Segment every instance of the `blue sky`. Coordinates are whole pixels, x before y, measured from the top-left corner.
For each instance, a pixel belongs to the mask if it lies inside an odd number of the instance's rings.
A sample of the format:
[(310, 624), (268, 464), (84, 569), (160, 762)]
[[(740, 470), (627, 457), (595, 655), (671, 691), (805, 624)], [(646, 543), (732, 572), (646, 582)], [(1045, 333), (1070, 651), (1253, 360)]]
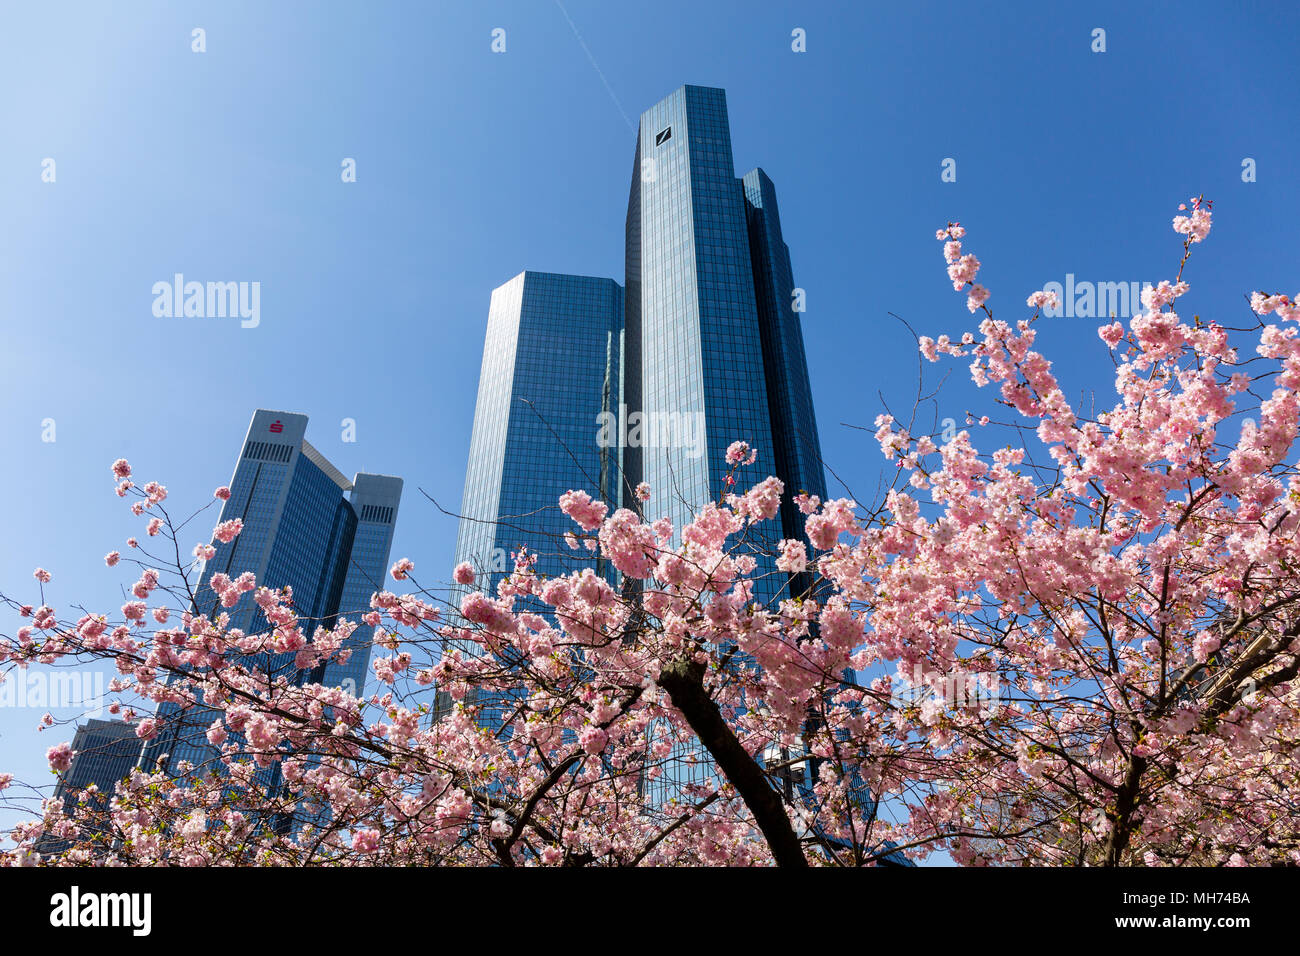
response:
[[(1169, 224), (1179, 202), (1202, 192), (1215, 200), (1216, 227), (1189, 267), (1190, 309), (1225, 322), (1248, 319), (1243, 293), (1298, 290), (1292, 217), (1300, 205), (1293, 56), (1300, 16), (1290, 4), (948, 4), (675, 2), (465, 2), (451, 3), (11, 4), (0, 32), (0, 357), (0, 441), (11, 491), (0, 521), (0, 592), (35, 603), (34, 566), (54, 572), (47, 599), (60, 610), (117, 608), (127, 576), (105, 570), (101, 556), (141, 530), (112, 492), (108, 463), (124, 455), (142, 478), (163, 480), (177, 503), (202, 504), (229, 476), (252, 410), (260, 406), (309, 414), (308, 439), (341, 468), (399, 474), (407, 480), (393, 556), (410, 555), (426, 581), (449, 571), (456, 525), (420, 496), (421, 487), (451, 511), (460, 501), (490, 290), (523, 269), (623, 277), (623, 226), (638, 113), (683, 83), (726, 87), (738, 174), (761, 165), (775, 181), (797, 284), (808, 290), (804, 329), (825, 460), (864, 501), (872, 496), (882, 460), (867, 427), (886, 401), (905, 411), (917, 389), (914, 344), (891, 310), (924, 334), (959, 333), (975, 324), (947, 280), (935, 228), (961, 220), (999, 318), (1025, 318), (1024, 296), (1051, 280), (1152, 281), (1173, 276), (1180, 248)], [(261, 282), (261, 320), (154, 318), (152, 286), (178, 272), (193, 280)], [(1089, 387), (1110, 404), (1110, 361), (1091, 318), (1057, 318), (1040, 323), (1039, 341), (1073, 397)], [(71, 726), (35, 732), (42, 709), (0, 707), (0, 768), (28, 780), (46, 779), (44, 748), (71, 737)], [(926, 421), (990, 411), (993, 394), (973, 389), (961, 364), (926, 368), (930, 378), (952, 371)], [(355, 158), (358, 182), (341, 183), (340, 163)], [(206, 53), (191, 52), (193, 28), (206, 30)], [(491, 52), (492, 29), (505, 29), (506, 52)], [(342, 419), (355, 419), (357, 442), (342, 442)], [(806, 30), (806, 53), (791, 51), (793, 29)], [(1242, 182), (1243, 159), (1255, 160), (1257, 182)], [(946, 158), (956, 160), (956, 182), (940, 181)], [(1094, 28), (1105, 29), (1106, 52), (1092, 52)], [(44, 159), (55, 160), (55, 182), (42, 182)]]

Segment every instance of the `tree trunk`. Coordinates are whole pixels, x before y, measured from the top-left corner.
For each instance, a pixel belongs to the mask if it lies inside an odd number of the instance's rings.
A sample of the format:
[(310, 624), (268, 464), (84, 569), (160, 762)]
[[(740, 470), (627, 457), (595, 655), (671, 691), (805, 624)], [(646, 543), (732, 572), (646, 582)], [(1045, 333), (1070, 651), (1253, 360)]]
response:
[(772, 852), (778, 866), (807, 867), (808, 862), (780, 798), (753, 757), (745, 750), (725, 721), (716, 703), (708, 695), (703, 686), (704, 665), (694, 661), (678, 661), (664, 668), (657, 682), (669, 695), (674, 706), (681, 711), (692, 729), (747, 805)]

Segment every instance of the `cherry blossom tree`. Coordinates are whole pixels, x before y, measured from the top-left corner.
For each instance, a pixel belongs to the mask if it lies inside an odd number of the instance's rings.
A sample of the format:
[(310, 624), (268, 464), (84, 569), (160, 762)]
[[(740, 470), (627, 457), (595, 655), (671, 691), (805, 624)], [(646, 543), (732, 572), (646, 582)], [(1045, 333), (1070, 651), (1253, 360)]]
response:
[[(200, 615), (183, 520), (173, 521), (161, 484), (135, 485), (125, 460), (112, 466), (118, 492), (146, 524), (145, 537), (105, 564), (139, 569), (130, 600), (114, 613), (71, 615), (46, 603), (50, 574), (39, 569), (37, 603), (5, 598), (25, 622), (0, 648), (9, 671), (102, 659), (116, 663), (117, 712), (147, 740), (200, 713), (211, 760), (142, 765), (112, 794), (45, 802), (40, 819), (17, 826), (7, 863), (638, 865), (873, 865), (945, 850), (960, 864), (1148, 865), (1300, 863), (1297, 671), (1300, 667), (1300, 477), (1290, 459), (1300, 419), (1300, 306), (1284, 295), (1254, 293), (1251, 323), (1238, 327), (1177, 314), (1190, 254), (1211, 230), (1210, 203), (1197, 198), (1173, 221), (1184, 247), (1175, 277), (1143, 292), (1141, 314), (1098, 330), (1115, 363), (1116, 405), (1090, 418), (1069, 404), (1047, 358), (1034, 350), (1035, 326), (1052, 293), (1034, 292), (1020, 321), (996, 320), (958, 223), (938, 231), (950, 279), (980, 323), (958, 339), (921, 337), (920, 352), (933, 362), (962, 357), (1025, 440), (984, 454), (968, 429), (942, 444), (883, 414), (875, 436), (898, 478), (876, 505), (792, 494), (806, 524), (806, 540), (783, 540), (769, 562), (759, 563), (750, 529), (776, 519), (786, 489), (771, 476), (704, 506), (684, 528), (653, 519), (655, 490), (643, 485), (624, 509), (571, 490), (558, 504), (574, 523), (569, 546), (591, 549), (591, 568), (548, 578), (525, 549), (491, 594), (473, 588), (484, 576), (468, 564), (453, 570), (454, 589), (421, 586), (407, 558), (391, 569), (402, 593), (376, 592), (362, 619), (375, 629), (374, 694), (365, 700), (309, 679), (322, 662), (342, 657), (357, 620), (311, 621), (297, 615), (290, 591), (259, 587), (250, 574), (209, 579), (225, 610), (251, 593), (268, 626), (252, 634), (231, 627), (228, 610)], [(727, 453), (735, 488), (754, 479), (760, 450), (737, 442)], [(762, 607), (753, 598), (761, 574), (779, 575), (780, 598)], [(62, 743), (48, 751), (52, 771), (67, 770), (72, 748)], [(213, 537), (229, 541), (243, 529), (228, 522)], [(991, 414), (968, 424), (994, 430)]]

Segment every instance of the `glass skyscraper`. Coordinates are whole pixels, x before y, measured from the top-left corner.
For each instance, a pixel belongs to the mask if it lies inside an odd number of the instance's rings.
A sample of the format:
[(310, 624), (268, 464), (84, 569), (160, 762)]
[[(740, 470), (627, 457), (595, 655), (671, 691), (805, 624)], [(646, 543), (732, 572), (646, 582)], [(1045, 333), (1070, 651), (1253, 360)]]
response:
[(492, 292), (456, 551), (456, 562), (468, 561), (482, 574), (478, 585), (489, 587), (514, 565), (511, 556), (523, 544), (536, 556), (538, 573), (563, 574), (584, 565), (562, 538), (576, 527), (556, 506), (557, 499), (570, 489), (585, 489), (593, 496), (617, 502), (621, 450), (618, 433), (622, 374), (624, 296), (622, 287), (611, 279), (524, 271)]
[[(541, 574), (568, 573), (581, 561), (560, 539), (575, 527), (555, 503), (567, 489), (584, 489), (614, 509), (628, 504), (639, 481), (652, 485), (651, 516), (668, 515), (679, 530), (704, 503), (770, 473), (782, 478), (789, 496), (800, 490), (825, 497), (825, 484), (788, 248), (783, 239), (773, 182), (760, 168), (736, 178), (724, 90), (684, 85), (641, 115), (624, 233), (626, 287), (610, 279), (525, 271), (492, 292), (456, 553), (482, 572), (475, 585), (491, 592), (521, 543), (537, 554)], [(801, 535), (802, 515), (791, 505), (783, 507), (781, 525), (755, 529), (757, 550), (769, 553), (778, 538)], [(760, 462), (727, 487), (726, 447), (739, 439), (758, 449)], [(766, 553), (760, 557), (757, 599), (771, 599), (785, 582)]]
[[(484, 570), (474, 585), (492, 593), (520, 543), (537, 553), (540, 574), (563, 574), (581, 566), (586, 553), (569, 551), (560, 538), (576, 528), (556, 504), (566, 490), (583, 489), (615, 508), (629, 505), (640, 480), (653, 488), (648, 517), (669, 516), (678, 532), (705, 503), (773, 473), (783, 481), (788, 497), (802, 490), (825, 498), (825, 483), (800, 324), (802, 293), (797, 294), (771, 179), (760, 169), (735, 176), (725, 91), (684, 85), (641, 115), (625, 226), (625, 288), (608, 279), (523, 272), (492, 293), (455, 559)], [(790, 583), (774, 566), (777, 538), (802, 536), (802, 516), (793, 505), (783, 505), (780, 522), (757, 526), (746, 536), (757, 557), (755, 599), (770, 602)], [(704, 771), (693, 752), (680, 754), (668, 773), (650, 785), (658, 802)], [(757, 448), (760, 460), (727, 486), (726, 448), (736, 440)], [(610, 415), (616, 417), (614, 448), (608, 447)], [(483, 715), (488, 724), (502, 719), (495, 706)]]
[(802, 538), (805, 518), (791, 499), (799, 490), (826, 498), (825, 477), (799, 316), (803, 303), (797, 300), (789, 252), (782, 235), (774, 185), (765, 172), (756, 168), (742, 177), (770, 417), (773, 429), (773, 462), (788, 491), (782, 503), (782, 528), (786, 538)]
[[(674, 441), (646, 442), (627, 454), (627, 484), (648, 481), (659, 505), (654, 514), (666, 513), (679, 530), (704, 503), (771, 473), (782, 479), (789, 496), (801, 490), (825, 497), (825, 485), (801, 330), (788, 249), (782, 237), (773, 181), (760, 169), (735, 177), (725, 93), (722, 89), (682, 86), (641, 115), (625, 229), (627, 407), (642, 409), (647, 419), (666, 420), (676, 413), (702, 416), (706, 438), (703, 453)], [(802, 517), (791, 504), (783, 508), (781, 528), (760, 525), (750, 534), (759, 559), (755, 599), (770, 600), (785, 584), (769, 556), (778, 536), (795, 537), (802, 532)], [(732, 487), (726, 486), (728, 444), (740, 440), (759, 450), (759, 462)]]
[[(570, 489), (584, 489), (594, 496), (617, 502), (621, 449), (618, 433), (622, 376), (624, 296), (622, 287), (611, 279), (524, 271), (492, 292), (456, 551), (456, 563), (469, 562), (477, 571), (475, 587), (494, 593), (496, 582), (514, 566), (514, 554), (525, 545), (541, 575), (562, 575), (589, 565), (587, 552), (574, 552), (563, 539), (575, 526), (556, 506), (557, 499)], [(508, 705), (508, 694), (499, 699), (478, 697), (486, 724), (497, 725)], [(452, 603), (469, 589), (457, 588)], [(439, 694), (439, 713), (448, 702)]]
[[(274, 589), (291, 587), (293, 606), (308, 640), (318, 626), (331, 627), (340, 616), (359, 624), (344, 646), (353, 651), (346, 663), (335, 660), (309, 674), (295, 667), (293, 654), (261, 654), (252, 662), (274, 677), (284, 676), (292, 683), (322, 682), (361, 696), (368, 670), (372, 629), (360, 619), (370, 608), (370, 595), (383, 589), (402, 486), (400, 477), (358, 473), (351, 482), (305, 439), (308, 416), (261, 409), (254, 412), (219, 520), (242, 519), (243, 531), (229, 543), (213, 542), (215, 553), (201, 572), (195, 610), (213, 617), (229, 613), (229, 626), (253, 635), (269, 629), (262, 612), (248, 592), (233, 607), (223, 608), (209, 585), (213, 575), (220, 572), (234, 578), (246, 571), (255, 573), (258, 585)], [(187, 759), (202, 771), (212, 766), (218, 752), (206, 741), (206, 730), (217, 714), (199, 706), (182, 713), (177, 705), (167, 704), (159, 708), (160, 732), (145, 748), (143, 762), (151, 770), (159, 756), (170, 753), (170, 768)]]
[[(74, 756), (68, 769), (61, 774), (55, 792), (55, 799), (63, 800), (65, 813), (70, 815), (76, 801), (75, 793), (94, 785), (97, 789), (97, 794), (88, 800), (88, 805), (99, 811), (107, 811), (118, 782), (128, 777), (135, 767), (140, 754), (140, 742), (136, 734), (137, 723), (128, 721), (91, 719), (76, 729), (72, 745)], [(40, 854), (59, 853), (68, 848), (70, 843), (47, 834), (38, 840), (35, 849)], [(100, 831), (105, 841), (103, 849), (107, 849), (108, 830), (106, 826)]]

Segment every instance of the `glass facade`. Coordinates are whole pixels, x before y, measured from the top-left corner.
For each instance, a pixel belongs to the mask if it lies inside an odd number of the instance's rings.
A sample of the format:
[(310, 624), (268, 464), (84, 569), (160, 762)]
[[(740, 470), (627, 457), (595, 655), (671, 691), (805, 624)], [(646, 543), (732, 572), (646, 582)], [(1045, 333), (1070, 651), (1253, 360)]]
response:
[[(767, 469), (774, 469), (773, 441), (743, 188), (735, 177), (724, 90), (685, 85), (642, 114), (626, 229), (628, 289), (636, 288), (638, 301), (627, 313), (629, 366), (640, 375), (635, 398), (627, 404), (655, 426), (644, 436), (627, 478), (650, 483), (658, 513), (665, 510), (678, 531), (704, 503), (727, 491), (725, 453), (730, 442), (745, 441), (758, 450)], [(665, 422), (703, 422), (704, 443), (690, 442)], [(758, 529), (760, 551), (771, 551), (775, 536), (770, 529)], [(771, 575), (756, 590), (756, 598), (770, 598), (775, 591)], [(773, 570), (760, 564), (759, 574)]]
[(774, 186), (765, 171), (755, 168), (743, 177), (746, 211), (770, 417), (773, 424), (775, 473), (783, 479), (788, 493), (782, 504), (782, 528), (786, 538), (803, 538), (805, 517), (793, 502), (794, 494), (801, 491), (826, 499), (826, 487), (801, 326), (802, 301), (796, 299), (788, 246), (783, 240)]
[[(570, 550), (563, 537), (577, 528), (556, 504), (565, 491), (582, 489), (607, 503), (611, 512), (619, 506), (621, 372), (623, 344), (623, 288), (611, 279), (524, 271), (492, 292), (457, 543), (456, 562), (469, 562), (477, 572), (474, 586), (495, 595), (496, 582), (514, 565), (514, 554), (524, 545), (536, 559), (536, 571), (547, 576), (562, 575), (589, 565), (587, 553)], [(504, 721), (511, 695), (496, 699), (480, 698), (485, 725), (496, 726)], [(468, 588), (457, 588), (451, 600), (456, 605)]]
[[(614, 507), (630, 500), (631, 488), (644, 479), (655, 492), (653, 514), (667, 513), (679, 530), (703, 504), (727, 491), (725, 450), (732, 441), (746, 441), (759, 450), (759, 462), (737, 484), (775, 472), (792, 492), (826, 493), (798, 312), (792, 308), (793, 278), (771, 180), (757, 168), (741, 179), (735, 177), (724, 90), (685, 85), (641, 115), (625, 230), (626, 291), (611, 279), (524, 272), (492, 292), (456, 553), (484, 573), (476, 584), (490, 591), (521, 543), (537, 553), (539, 571), (562, 574), (576, 567), (561, 535), (575, 528), (555, 504), (563, 492), (581, 487)], [(778, 537), (799, 534), (802, 516), (791, 506), (780, 524), (761, 529), (757, 550), (769, 551)], [(771, 574), (755, 596), (770, 599), (782, 584)], [(601, 437), (602, 414), (612, 418), (614, 447)]]
[(512, 556), (523, 544), (536, 556), (538, 573), (557, 576), (585, 566), (585, 552), (576, 555), (563, 541), (564, 534), (577, 529), (556, 503), (566, 491), (581, 489), (617, 508), (620, 500), (617, 478), (620, 469), (619, 412), (623, 326), (623, 288), (611, 279), (523, 271), (492, 293), (455, 561), (468, 561), (479, 573), (476, 585), (494, 594), (496, 581), (514, 565)]
[[(401, 478), (358, 473), (350, 482), (305, 439), (307, 416), (260, 409), (254, 413), (219, 521), (243, 520), (243, 531), (229, 543), (212, 542), (216, 552), (202, 571), (197, 591), (196, 610), (209, 616), (229, 614), (229, 626), (253, 635), (267, 630), (268, 624), (249, 591), (233, 607), (223, 608), (209, 585), (213, 575), (220, 572), (234, 578), (247, 571), (255, 573), (258, 585), (273, 589), (290, 588), (300, 626), (309, 640), (318, 626), (332, 626), (341, 615), (355, 622), (370, 609), (370, 595), (383, 588), (402, 487)], [(164, 704), (159, 708), (160, 734), (146, 746), (141, 760), (149, 769), (166, 753), (170, 768), (189, 760), (200, 774), (214, 767), (219, 752), (206, 741), (206, 731), (218, 714), (199, 705), (183, 712), (177, 704)], [(344, 646), (354, 650), (348, 662), (333, 661), (309, 674), (294, 666), (294, 654), (262, 655), (253, 662), (272, 676), (300, 683), (319, 681), (361, 695), (368, 670), (372, 629), (362, 622)], [(273, 787), (278, 780), (275, 767), (257, 774), (258, 783)]]
[[(99, 810), (107, 810), (119, 782), (128, 777), (136, 765), (140, 752), (140, 742), (136, 734), (136, 723), (127, 721), (90, 719), (76, 730), (72, 743), (74, 755), (71, 765), (60, 777), (55, 792), (55, 799), (63, 799), (65, 813), (70, 814), (75, 804), (75, 793), (93, 785), (97, 788), (98, 794), (88, 800), (89, 805)], [(58, 853), (68, 848), (68, 842), (45, 835), (39, 839), (35, 848), (39, 854)]]
[[(773, 473), (783, 481), (789, 495), (799, 490), (825, 494), (798, 313), (790, 309), (793, 280), (776, 210), (774, 186), (760, 170), (750, 174), (755, 186), (736, 178), (724, 90), (687, 85), (675, 91), (641, 115), (625, 233), (628, 299), (627, 330), (630, 407), (641, 407), (648, 419), (670, 420), (673, 415), (703, 416), (706, 440), (703, 449), (670, 442), (645, 443), (629, 462), (628, 481), (646, 480), (653, 488), (656, 515), (666, 510), (678, 532), (704, 503)], [(786, 506), (780, 524), (766, 523), (746, 532), (756, 560), (754, 600), (769, 604), (787, 585), (788, 578), (774, 568), (776, 541), (801, 526), (796, 508)], [(704, 784), (713, 766), (695, 747), (678, 747), (659, 776), (646, 781), (647, 796), (656, 806), (670, 802), (692, 785)], [(727, 486), (726, 448), (734, 441), (745, 441), (759, 452), (758, 464), (741, 471), (734, 486)], [(790, 467), (801, 459), (789, 449), (806, 452), (802, 471)]]
[(347, 661), (332, 660), (311, 676), (313, 680), (329, 686), (336, 686), (359, 697), (363, 692), (368, 672), (373, 628), (362, 621), (362, 615), (369, 612), (371, 595), (387, 588), (385, 582), (402, 485), (400, 478), (362, 473), (355, 476), (346, 508), (355, 516), (354, 525), (338, 598), (329, 605), (327, 623), (332, 626), (338, 616), (359, 624), (342, 647), (353, 652)]
[[(736, 178), (724, 90), (685, 85), (642, 113), (634, 156), (625, 229), (625, 288), (610, 280), (524, 272), (492, 293), (456, 557), (493, 572), (475, 583), (491, 591), (520, 543), (539, 554), (538, 569), (547, 574), (568, 573), (577, 564), (560, 536), (576, 527), (555, 504), (565, 490), (583, 488), (618, 508), (641, 480), (653, 487), (649, 516), (668, 515), (678, 532), (705, 503), (775, 473), (791, 495), (801, 490), (825, 497), (825, 483), (788, 248), (783, 239), (773, 183), (760, 168)], [(773, 563), (777, 539), (802, 534), (802, 514), (784, 505), (781, 520), (754, 528), (746, 537), (757, 559), (755, 599), (770, 602), (788, 585)], [(650, 788), (655, 802), (667, 801), (687, 783), (700, 782), (710, 763), (688, 747)], [(726, 448), (734, 441), (746, 441), (760, 453), (757, 464), (741, 471), (735, 486), (727, 486)], [(601, 413), (617, 413), (617, 449), (592, 442)]]

